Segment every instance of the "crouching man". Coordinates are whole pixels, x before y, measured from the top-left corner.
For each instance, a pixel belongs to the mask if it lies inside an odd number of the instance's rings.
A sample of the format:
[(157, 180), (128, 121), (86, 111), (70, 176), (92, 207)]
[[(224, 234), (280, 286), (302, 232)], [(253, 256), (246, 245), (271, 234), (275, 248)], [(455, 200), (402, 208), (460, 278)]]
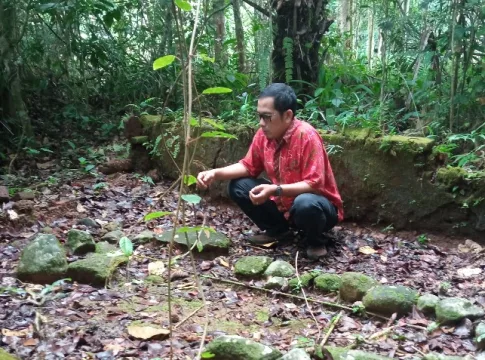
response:
[[(256, 225), (263, 231), (247, 240), (254, 244), (263, 244), (271, 242), (284, 242), (290, 239), (292, 235), (290, 228), (302, 229), (307, 245), (307, 257), (315, 260), (327, 253), (325, 238), (323, 234), (335, 226), (338, 222), (343, 220), (343, 205), (321, 136), (311, 125), (295, 117), (297, 98), (292, 88), (282, 83), (273, 83), (263, 90), (258, 99), (257, 112), (260, 127), (256, 133), (245, 157), (237, 163), (221, 168), (200, 172), (197, 178), (198, 187), (205, 189), (215, 180), (231, 180), (229, 184), (229, 196)], [(270, 181), (258, 177), (264, 170)]]

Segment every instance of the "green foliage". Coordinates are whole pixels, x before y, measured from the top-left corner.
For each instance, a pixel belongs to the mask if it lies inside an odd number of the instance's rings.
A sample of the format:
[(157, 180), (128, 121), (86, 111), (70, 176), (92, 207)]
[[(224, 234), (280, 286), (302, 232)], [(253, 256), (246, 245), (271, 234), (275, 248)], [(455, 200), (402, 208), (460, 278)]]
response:
[(283, 47), (285, 55), (285, 72), (286, 82), (289, 83), (293, 80), (293, 41), (290, 37), (285, 37), (283, 40)]
[(172, 212), (164, 211), (156, 211), (158, 212), (153, 212), (146, 215), (145, 216), (143, 219), (144, 221), (148, 221), (162, 217), (172, 214)]
[(191, 204), (198, 204), (202, 200), (201, 197), (195, 194), (185, 194), (181, 196), (182, 199), (187, 202)]
[(124, 236), (119, 241), (119, 245), (120, 249), (125, 256), (130, 257), (132, 254), (133, 256), (133, 244), (131, 240), (128, 237)]

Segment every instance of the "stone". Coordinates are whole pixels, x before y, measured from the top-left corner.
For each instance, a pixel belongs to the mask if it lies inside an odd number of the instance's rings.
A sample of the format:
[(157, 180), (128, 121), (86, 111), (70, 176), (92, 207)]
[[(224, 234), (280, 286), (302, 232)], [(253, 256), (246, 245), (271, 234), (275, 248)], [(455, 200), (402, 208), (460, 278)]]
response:
[(66, 244), (72, 254), (78, 255), (82, 255), (87, 253), (95, 251), (95, 245), (94, 240), (91, 234), (85, 231), (74, 229), (70, 229), (67, 235), (68, 236)]
[(336, 274), (332, 274), (326, 273), (328, 274), (322, 274), (314, 278), (314, 287), (320, 292), (325, 294), (333, 292), (338, 292), (340, 288), (342, 280), (340, 276)]
[(106, 233), (101, 239), (104, 241), (106, 241), (110, 243), (117, 244), (121, 238), (125, 236), (125, 234), (120, 230), (116, 230)]
[(310, 356), (303, 350), (298, 348), (297, 348), (290, 351), (278, 360), (311, 360)]
[(155, 239), (156, 239), (156, 234), (153, 232), (149, 230), (144, 230), (133, 238), (133, 242), (139, 244), (144, 244), (150, 242)]
[(10, 198), (9, 192), (7, 187), (5, 186), (0, 186), (0, 203), (9, 202)]
[[(228, 254), (229, 249), (231, 242), (224, 234), (217, 232), (209, 232), (209, 238), (205, 232), (202, 232), (199, 238), (202, 248), (200, 252), (196, 245), (193, 252), (195, 254), (201, 253), (204, 254), (208, 254), (215, 257), (216, 255)], [(187, 249), (186, 233), (175, 234), (174, 243), (178, 246)], [(157, 240), (167, 244), (170, 243), (172, 236), (172, 230), (170, 229), (161, 234), (156, 236)], [(192, 247), (197, 240), (197, 236), (196, 232), (188, 232), (187, 235), (190, 247)]]
[(20, 214), (21, 213), (29, 214), (33, 212), (34, 204), (35, 203), (31, 200), (19, 200), (13, 204), (13, 209), (17, 210)]
[(289, 263), (285, 261), (281, 260), (276, 260), (271, 263), (265, 271), (264, 274), (266, 276), (270, 276), (283, 277), (285, 278), (293, 276), (295, 273), (295, 268)]
[(380, 285), (368, 290), (362, 301), (365, 309), (371, 311), (385, 315), (390, 316), (394, 313), (398, 313), (400, 315), (404, 315), (410, 312), (417, 301), (418, 295), (417, 291), (401, 285), (394, 286)]
[(50, 234), (40, 234), (24, 248), (21, 254), (17, 271), (17, 275), (20, 280), (35, 283), (50, 284), (55, 281), (66, 277), (66, 272), (68, 267), (66, 254), (64, 249), (61, 244), (55, 236)]
[(364, 274), (359, 273), (355, 272), (347, 272), (342, 275), (341, 279), (342, 281), (340, 289), (340, 298), (345, 301), (350, 302), (361, 301), (364, 296), (369, 289), (378, 284), (376, 280)]
[(14, 201), (27, 200), (33, 200), (35, 199), (35, 195), (34, 192), (30, 191), (21, 191), (14, 194), (13, 198)]
[(68, 269), (68, 276), (74, 281), (85, 284), (98, 285), (104, 286), (107, 280), (118, 266), (128, 262), (128, 258), (125, 256), (109, 256), (102, 254), (93, 253), (88, 255), (85, 259), (80, 260), (70, 263)]
[(1, 348), (0, 349), (0, 360), (18, 360), (18, 358), (13, 355), (9, 353), (5, 350)]
[(102, 254), (106, 254), (112, 252), (114, 252), (118, 250), (118, 247), (105, 241), (101, 242), (99, 242), (95, 244), (95, 253)]
[(282, 355), (280, 351), (271, 347), (237, 335), (223, 335), (215, 339), (206, 346), (204, 353), (209, 353), (215, 355), (210, 357), (213, 360), (273, 360), (280, 359)]
[(234, 271), (236, 275), (251, 277), (257, 277), (263, 274), (267, 268), (268, 268), (272, 261), (271, 257), (263, 256), (247, 256), (241, 258), (235, 263), (234, 267)]
[(319, 273), (320, 272), (315, 271), (311, 271), (302, 274), (298, 277), (293, 278), (288, 281), (288, 285), (291, 291), (294, 292), (298, 292), (303, 288), (308, 288), (312, 283), (314, 279)]
[(417, 305), (417, 309), (422, 312), (426, 314), (433, 314), (435, 313), (435, 309), (439, 301), (440, 300), (438, 296), (431, 294), (424, 294), (418, 298)]
[(331, 346), (324, 347), (331, 355), (333, 360), (386, 360), (391, 358), (359, 350), (350, 350), (346, 348), (337, 347)]
[(485, 349), (485, 321), (482, 321), (476, 326), (475, 331), (475, 341), (477, 349), (481, 350)]
[(275, 276), (268, 279), (264, 286), (264, 288), (268, 289), (277, 290), (281, 290), (288, 287), (288, 281), (286, 278), (282, 277)]
[(119, 230), (122, 230), (122, 223), (117, 221), (112, 221), (103, 226), (103, 229), (107, 231), (108, 232)]
[(77, 224), (87, 226), (85, 227), (99, 228), (100, 226), (96, 221), (90, 218), (84, 218), (79, 220), (78, 220)]
[(461, 298), (452, 297), (450, 298), (446, 298), (439, 301), (435, 309), (437, 321), (441, 324), (452, 324), (458, 322), (463, 319), (466, 318), (473, 320), (484, 316), (485, 314), (484, 310), (480, 306), (474, 305), (467, 299)]

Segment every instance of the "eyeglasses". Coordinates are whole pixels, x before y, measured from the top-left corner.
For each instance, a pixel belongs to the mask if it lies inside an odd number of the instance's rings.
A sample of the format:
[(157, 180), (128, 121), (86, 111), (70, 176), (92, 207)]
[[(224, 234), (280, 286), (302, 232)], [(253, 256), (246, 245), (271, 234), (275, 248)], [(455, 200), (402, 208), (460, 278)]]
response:
[(261, 119), (265, 122), (267, 122), (271, 121), (272, 117), (273, 117), (274, 113), (266, 114), (257, 113), (256, 115), (258, 120), (262, 120)]

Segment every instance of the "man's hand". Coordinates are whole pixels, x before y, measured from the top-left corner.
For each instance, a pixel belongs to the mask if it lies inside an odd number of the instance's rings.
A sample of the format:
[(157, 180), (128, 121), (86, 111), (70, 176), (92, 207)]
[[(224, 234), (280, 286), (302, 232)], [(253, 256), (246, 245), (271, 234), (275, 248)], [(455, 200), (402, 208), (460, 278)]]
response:
[(199, 188), (206, 189), (216, 180), (216, 169), (214, 169), (205, 171), (199, 173), (197, 177), (197, 185)]
[(249, 196), (251, 200), (254, 205), (261, 205), (265, 202), (270, 198), (270, 196), (274, 194), (276, 190), (276, 185), (272, 184), (263, 184), (255, 187), (249, 192)]

